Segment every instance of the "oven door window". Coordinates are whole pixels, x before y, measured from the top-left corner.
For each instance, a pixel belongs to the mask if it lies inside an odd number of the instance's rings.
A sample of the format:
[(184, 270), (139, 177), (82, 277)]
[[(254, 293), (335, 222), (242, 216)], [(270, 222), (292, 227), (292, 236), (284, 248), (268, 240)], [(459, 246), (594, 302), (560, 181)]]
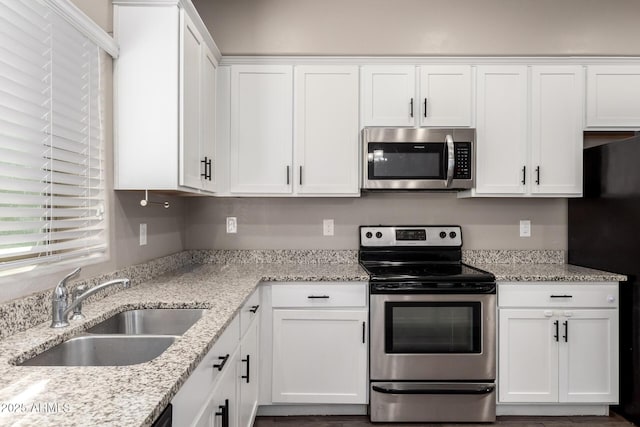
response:
[(385, 353), (419, 353), (424, 354), (439, 353), (481, 353), (481, 302), (386, 302), (385, 307)]
[(368, 180), (415, 179), (445, 179), (446, 147), (444, 143), (368, 143)]

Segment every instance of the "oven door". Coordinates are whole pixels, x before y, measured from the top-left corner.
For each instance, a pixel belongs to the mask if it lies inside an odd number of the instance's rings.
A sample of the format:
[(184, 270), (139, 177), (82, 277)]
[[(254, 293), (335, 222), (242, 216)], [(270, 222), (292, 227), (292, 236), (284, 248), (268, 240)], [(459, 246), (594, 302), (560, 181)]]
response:
[(486, 381), (495, 379), (495, 366), (496, 294), (441, 294), (371, 294), (370, 338), (371, 380), (395, 381), (404, 380)]

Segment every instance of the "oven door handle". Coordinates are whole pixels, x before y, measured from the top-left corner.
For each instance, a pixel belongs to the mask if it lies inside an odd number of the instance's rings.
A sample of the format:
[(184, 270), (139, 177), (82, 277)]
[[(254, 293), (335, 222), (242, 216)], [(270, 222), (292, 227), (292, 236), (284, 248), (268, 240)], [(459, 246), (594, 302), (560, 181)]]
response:
[(464, 395), (475, 394), (477, 395), (488, 394), (494, 391), (495, 387), (494, 385), (481, 384), (481, 385), (470, 386), (466, 388), (458, 388), (452, 389), (439, 387), (435, 385), (431, 387), (427, 385), (420, 388), (404, 388), (395, 386), (391, 387), (386, 387), (375, 385), (371, 386), (374, 391), (386, 394), (449, 394)]

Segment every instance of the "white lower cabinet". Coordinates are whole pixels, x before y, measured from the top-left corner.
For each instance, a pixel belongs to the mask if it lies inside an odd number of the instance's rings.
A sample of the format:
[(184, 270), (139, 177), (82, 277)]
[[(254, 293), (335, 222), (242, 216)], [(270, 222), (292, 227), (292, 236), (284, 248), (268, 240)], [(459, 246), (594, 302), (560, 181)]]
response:
[(362, 284), (322, 284), (272, 285), (273, 323), (272, 402), (276, 404), (283, 403), (330, 404), (367, 404), (367, 388), (368, 318), (366, 286)]
[(255, 318), (242, 340), (240, 345), (239, 370), (237, 376), (239, 379), (239, 387), (238, 426), (243, 427), (251, 427), (257, 411), (258, 403), (258, 380), (259, 352), (258, 329), (259, 323)]
[(236, 368), (238, 356), (237, 350), (229, 359), (229, 367), (224, 371), (207, 400), (206, 404), (198, 414), (195, 421), (191, 426), (198, 427), (229, 427), (238, 425), (238, 418), (237, 379), (237, 372)]
[(174, 425), (200, 427), (251, 427), (257, 412), (259, 367), (258, 327), (260, 320), (259, 311), (260, 289), (257, 289), (250, 297), (227, 327), (218, 340), (189, 377), (172, 400)]
[(273, 381), (272, 386), (274, 402), (299, 403), (320, 403), (359, 404), (366, 403), (366, 364), (367, 344), (365, 339), (367, 314), (364, 310), (275, 309), (273, 315), (274, 326)]
[[(237, 315), (230, 323), (211, 349), (205, 356), (172, 400), (173, 410), (173, 421), (175, 425), (184, 426), (190, 426), (207, 416), (204, 411), (210, 411), (217, 408), (211, 408), (213, 395), (213, 390), (220, 390), (219, 386), (222, 377), (235, 379), (236, 365), (233, 361), (236, 356), (240, 335), (240, 319)], [(235, 391), (227, 396), (230, 400), (230, 405), (235, 405)]]
[(501, 284), (498, 291), (499, 305), (499, 350), (498, 371), (499, 403), (584, 403), (611, 404), (618, 402), (618, 321), (617, 284), (586, 284), (582, 285), (546, 284)]

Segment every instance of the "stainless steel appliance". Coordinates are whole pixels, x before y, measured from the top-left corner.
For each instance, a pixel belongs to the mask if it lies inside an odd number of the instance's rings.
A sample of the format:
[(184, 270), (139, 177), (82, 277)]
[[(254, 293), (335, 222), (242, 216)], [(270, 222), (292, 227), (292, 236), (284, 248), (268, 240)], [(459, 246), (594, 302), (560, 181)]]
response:
[(359, 260), (370, 276), (370, 417), (372, 422), (489, 422), (495, 420), (496, 298), (495, 276), (461, 262), (462, 235), (460, 226), (361, 226)]
[(474, 156), (473, 143), (476, 130), (470, 129), (391, 128), (379, 128), (369, 127), (362, 130), (363, 146), (363, 177), (362, 188), (369, 190), (459, 190), (472, 188), (474, 179)]

